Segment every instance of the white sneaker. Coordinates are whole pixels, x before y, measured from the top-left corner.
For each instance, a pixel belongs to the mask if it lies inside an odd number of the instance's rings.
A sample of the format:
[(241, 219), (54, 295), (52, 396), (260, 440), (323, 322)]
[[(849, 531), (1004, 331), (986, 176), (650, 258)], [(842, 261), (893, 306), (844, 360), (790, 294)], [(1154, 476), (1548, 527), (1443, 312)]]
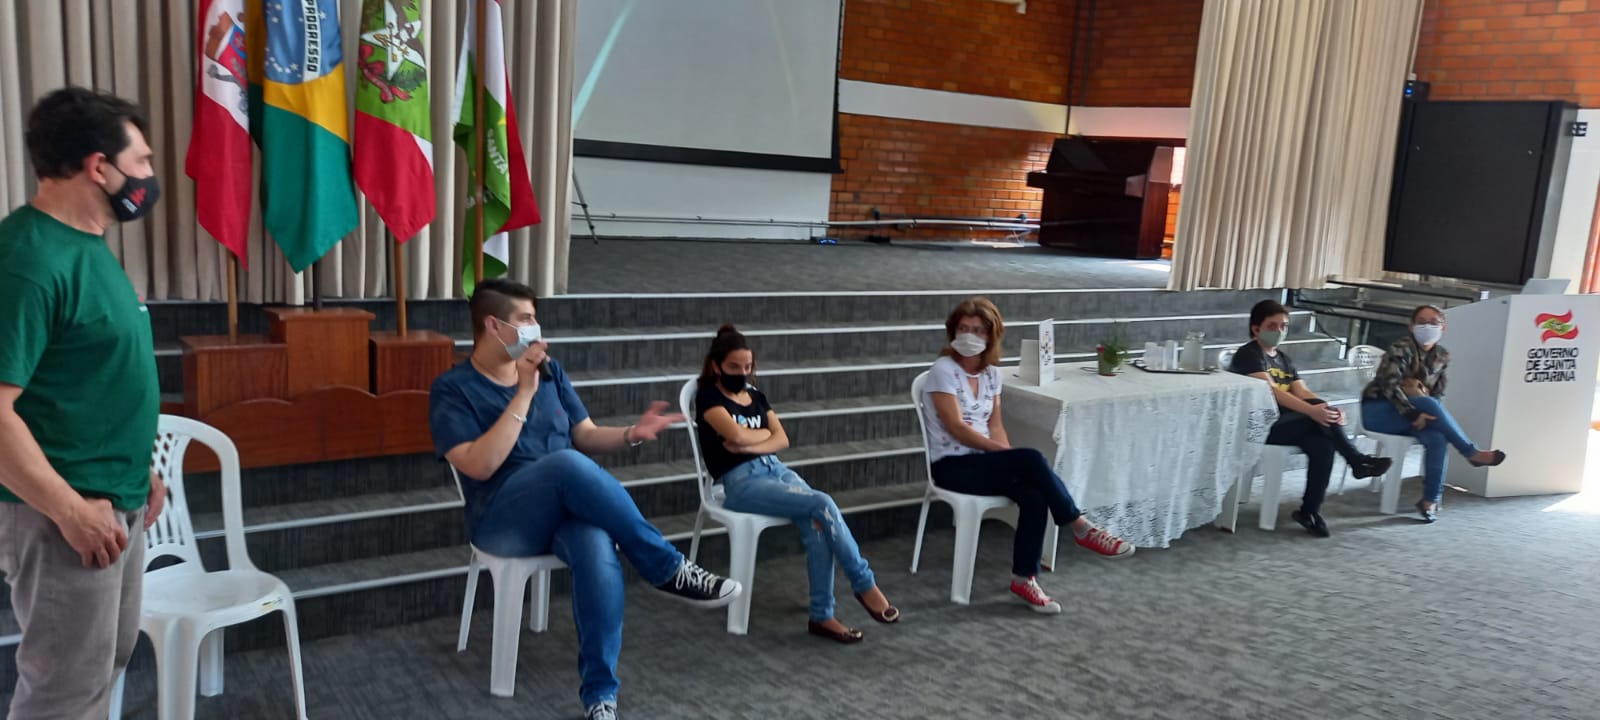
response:
[(617, 706), (615, 702), (609, 701), (603, 701), (590, 706), (586, 710), (586, 720), (618, 720)]

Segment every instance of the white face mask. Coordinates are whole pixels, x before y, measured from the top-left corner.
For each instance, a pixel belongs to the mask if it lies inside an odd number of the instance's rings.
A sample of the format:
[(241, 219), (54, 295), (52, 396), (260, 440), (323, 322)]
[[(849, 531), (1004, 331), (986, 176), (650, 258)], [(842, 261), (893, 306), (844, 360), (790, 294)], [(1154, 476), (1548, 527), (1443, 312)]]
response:
[(987, 342), (978, 335), (971, 333), (959, 333), (949, 345), (959, 354), (964, 357), (973, 357), (982, 353), (987, 347)]
[(1441, 325), (1432, 325), (1420, 324), (1412, 327), (1412, 334), (1417, 343), (1423, 346), (1429, 346), (1437, 343), (1442, 337), (1444, 329)]
[[(516, 360), (533, 344), (542, 340), (542, 332), (539, 324), (537, 322), (530, 324), (516, 327), (518, 337), (515, 344), (505, 345), (506, 351), (512, 360)], [(510, 325), (501, 320), (502, 324)]]

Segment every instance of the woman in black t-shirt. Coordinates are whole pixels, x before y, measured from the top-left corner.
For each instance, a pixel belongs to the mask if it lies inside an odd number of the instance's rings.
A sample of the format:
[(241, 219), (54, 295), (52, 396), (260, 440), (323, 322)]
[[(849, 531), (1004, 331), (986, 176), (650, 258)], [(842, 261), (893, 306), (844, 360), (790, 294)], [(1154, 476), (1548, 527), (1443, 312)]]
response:
[(775, 454), (789, 446), (787, 435), (764, 395), (749, 382), (754, 372), (753, 354), (744, 336), (729, 324), (719, 329), (700, 374), (695, 414), (697, 440), (708, 473), (725, 487), (725, 508), (735, 511), (791, 518), (800, 532), (807, 552), (810, 587), (809, 633), (845, 643), (859, 642), (864, 634), (841, 623), (834, 616), (834, 562), (844, 572), (859, 603), (880, 623), (897, 623), (900, 613), (884, 596), (833, 500), (826, 493), (810, 488), (799, 475), (781, 463)]

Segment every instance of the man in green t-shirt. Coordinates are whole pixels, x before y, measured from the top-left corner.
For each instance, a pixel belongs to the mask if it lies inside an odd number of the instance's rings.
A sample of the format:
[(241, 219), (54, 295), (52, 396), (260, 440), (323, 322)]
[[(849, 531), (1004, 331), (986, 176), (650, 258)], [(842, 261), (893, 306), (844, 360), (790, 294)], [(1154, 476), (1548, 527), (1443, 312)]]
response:
[(144, 561), (144, 531), (160, 512), (167, 490), (149, 468), (160, 406), (149, 313), (102, 237), (113, 224), (142, 218), (159, 195), (143, 120), (132, 104), (113, 96), (71, 86), (41, 98), (27, 119), (26, 146), (40, 186), (32, 201), (0, 221), (0, 550), (0, 569), (11, 589), (11, 603), (23, 635), (15, 656), (19, 678), (10, 708), (11, 719), (107, 717), (114, 681), (125, 666), (137, 640)]

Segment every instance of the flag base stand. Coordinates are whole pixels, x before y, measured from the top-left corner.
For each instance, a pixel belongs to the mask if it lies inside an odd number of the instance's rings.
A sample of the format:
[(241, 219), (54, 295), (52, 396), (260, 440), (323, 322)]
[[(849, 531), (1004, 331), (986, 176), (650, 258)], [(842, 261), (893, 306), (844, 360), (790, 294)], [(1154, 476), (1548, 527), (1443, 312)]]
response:
[(370, 371), (373, 394), (378, 395), (400, 391), (428, 391), (436, 378), (455, 363), (455, 343), (451, 337), (429, 330), (412, 330), (402, 337), (396, 332), (384, 331), (372, 332), (370, 338)]
[[(404, 338), (393, 332), (371, 332), (372, 313), (351, 308), (268, 307), (269, 335), (182, 337), (184, 365), (183, 414), (218, 428), (235, 442), (244, 469), (432, 452), (428, 421), (428, 390), (433, 380), (454, 362), (454, 341), (448, 336), (425, 330), (410, 330)], [(191, 472), (217, 470), (217, 459), (208, 452), (191, 452), (184, 466)]]
[(265, 310), (268, 317), (271, 338), (288, 346), (287, 387), (290, 398), (325, 386), (347, 386), (367, 390), (370, 385), (370, 372), (368, 343), (370, 324), (375, 317), (373, 313), (353, 308), (315, 309), (300, 307), (273, 307)]
[(193, 418), (203, 418), (220, 408), (248, 400), (264, 398), (288, 399), (286, 368), (288, 364), (288, 346), (261, 335), (240, 335), (235, 340), (226, 335), (181, 337), (184, 388), (183, 415)]

